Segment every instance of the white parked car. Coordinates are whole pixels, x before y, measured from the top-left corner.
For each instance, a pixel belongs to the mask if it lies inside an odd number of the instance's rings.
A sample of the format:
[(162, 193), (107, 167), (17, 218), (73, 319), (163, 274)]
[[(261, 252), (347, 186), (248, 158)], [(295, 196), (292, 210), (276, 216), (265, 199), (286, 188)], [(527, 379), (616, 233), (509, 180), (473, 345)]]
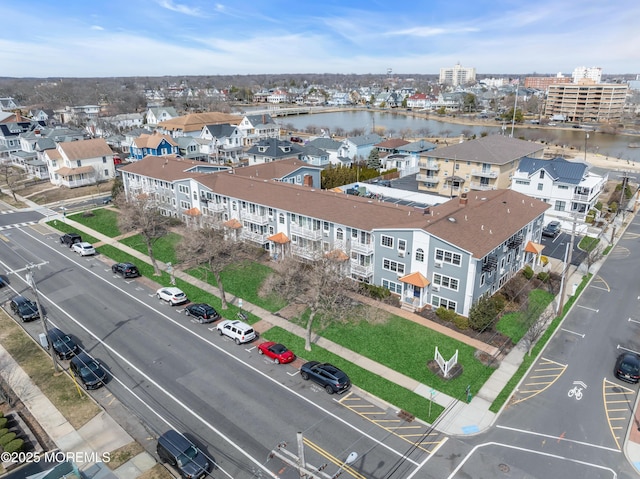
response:
[(165, 287), (157, 290), (156, 297), (169, 303), (173, 306), (184, 303), (188, 302), (188, 299), (186, 295), (183, 291), (176, 287)]
[(86, 242), (81, 242), (72, 244), (72, 250), (82, 256), (95, 255), (96, 251), (94, 247), (90, 243)]
[(249, 342), (255, 339), (257, 335), (252, 327), (248, 324), (238, 320), (224, 320), (217, 325), (218, 334), (225, 335), (234, 340), (236, 344), (240, 344)]

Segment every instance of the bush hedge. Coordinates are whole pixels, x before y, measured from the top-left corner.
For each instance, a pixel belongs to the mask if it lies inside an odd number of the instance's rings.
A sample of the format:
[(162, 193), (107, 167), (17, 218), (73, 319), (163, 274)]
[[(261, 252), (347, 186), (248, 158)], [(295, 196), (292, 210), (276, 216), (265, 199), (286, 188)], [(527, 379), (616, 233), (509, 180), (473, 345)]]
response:
[(3, 448), (16, 438), (16, 433), (12, 432), (8, 432), (0, 438), (0, 444)]
[(6, 417), (2, 417), (1, 419), (0, 417), (0, 429), (5, 428), (7, 424), (8, 420)]
[(4, 447), (5, 452), (10, 453), (16, 452), (21, 450), (24, 444), (24, 440), (20, 439), (21, 438), (16, 438), (10, 442), (5, 446)]

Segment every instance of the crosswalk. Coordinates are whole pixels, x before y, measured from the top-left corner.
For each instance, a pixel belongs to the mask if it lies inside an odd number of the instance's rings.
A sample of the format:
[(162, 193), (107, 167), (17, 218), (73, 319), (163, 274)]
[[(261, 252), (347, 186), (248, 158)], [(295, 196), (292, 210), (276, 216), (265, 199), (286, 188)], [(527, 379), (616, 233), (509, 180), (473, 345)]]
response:
[(38, 221), (28, 221), (30, 222), (26, 222), (16, 223), (8, 225), (0, 226), (0, 231), (28, 226), (33, 225), (38, 223)]

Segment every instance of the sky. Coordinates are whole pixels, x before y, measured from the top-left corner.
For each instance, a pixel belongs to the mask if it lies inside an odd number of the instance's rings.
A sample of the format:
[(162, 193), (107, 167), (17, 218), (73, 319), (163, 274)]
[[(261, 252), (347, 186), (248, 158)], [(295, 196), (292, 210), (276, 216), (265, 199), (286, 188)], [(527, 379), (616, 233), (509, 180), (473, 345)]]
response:
[(442, 67), (475, 67), (478, 74), (564, 74), (570, 76), (576, 66), (601, 67), (604, 74), (640, 73), (640, 0), (537, 0), (533, 2), (518, 0), (414, 0), (410, 1), (290, 0), (62, 0), (0, 0), (0, 77), (76, 77), (230, 75), (308, 73), (386, 74), (389, 69), (398, 74), (438, 74)]

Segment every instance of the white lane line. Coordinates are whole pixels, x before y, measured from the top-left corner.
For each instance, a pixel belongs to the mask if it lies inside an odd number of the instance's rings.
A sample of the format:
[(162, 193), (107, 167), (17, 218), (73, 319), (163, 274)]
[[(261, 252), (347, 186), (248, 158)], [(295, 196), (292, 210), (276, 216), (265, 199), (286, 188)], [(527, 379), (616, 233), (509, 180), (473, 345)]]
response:
[(560, 329), (562, 330), (569, 333), (579, 336), (583, 338), (585, 337), (585, 334), (579, 333), (563, 328)]
[(590, 308), (585, 306), (579, 305), (578, 303), (577, 307), (578, 307), (589, 310), (595, 312), (599, 312), (599, 309)]
[(632, 349), (626, 348), (618, 344), (617, 347), (617, 349), (621, 349), (627, 351), (635, 353), (636, 355), (640, 355), (640, 352), (636, 351)]
[(490, 446), (496, 446), (544, 456), (570, 462), (576, 464), (584, 465), (609, 472), (613, 479), (617, 478), (617, 474), (613, 469), (597, 464), (589, 463), (584, 461), (573, 459), (563, 456), (524, 448), (511, 445), (493, 442), (488, 442), (490, 443), (481, 444), (474, 447), (447, 478), (448, 479), (453, 479), (459, 471), (473, 454), (480, 448)]
[[(188, 328), (184, 324), (173, 319), (123, 289), (103, 278), (90, 269), (72, 260), (75, 263), (100, 280), (118, 290), (133, 300), (162, 316), (175, 325), (204, 342), (208, 345), (250, 369), (272, 383), (294, 395), (300, 399), (338, 421), (396, 455), (400, 457), (404, 457), (404, 452), (399, 452), (365, 432), (295, 391), (282, 384), (277, 380), (259, 370), (245, 361), (239, 358)], [(250, 456), (239, 446), (234, 443), (193, 411), (161, 387), (157, 383), (129, 361), (118, 353), (85, 327), (64, 311), (48, 298), (46, 298), (51, 304), (55, 306), (73, 321), (86, 331), (99, 342), (133, 368), (142, 376), (154, 384), (170, 398), (209, 428), (218, 434), (255, 463), (262, 469), (263, 465)], [(68, 258), (58, 251), (29, 233), (22, 231), (36, 241), (63, 257)], [(405, 458), (409, 462), (417, 466), (417, 461)], [(272, 474), (267, 468), (263, 469)]]
[(506, 426), (496, 425), (496, 428), (507, 430), (524, 434), (532, 435), (556, 440), (561, 441), (573, 443), (605, 450), (615, 452), (621, 452), (620, 450), (599, 445), (580, 441), (573, 440), (545, 434), (510, 427)]

